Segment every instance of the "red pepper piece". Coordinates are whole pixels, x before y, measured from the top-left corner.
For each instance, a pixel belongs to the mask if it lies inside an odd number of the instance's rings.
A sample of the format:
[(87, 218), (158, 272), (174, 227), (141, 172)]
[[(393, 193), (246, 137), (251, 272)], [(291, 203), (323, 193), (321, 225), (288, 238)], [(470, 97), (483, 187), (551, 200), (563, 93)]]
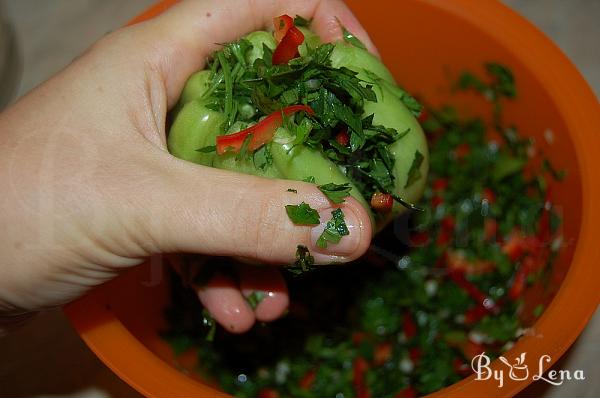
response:
[(227, 152), (238, 153), (241, 149), (244, 142), (249, 134), (253, 134), (247, 149), (250, 152), (254, 151), (272, 140), (276, 130), (283, 125), (283, 115), (290, 116), (300, 111), (303, 111), (310, 115), (314, 115), (314, 111), (308, 105), (293, 105), (273, 113), (255, 125), (234, 134), (219, 136), (216, 140), (216, 152), (221, 155)]
[(411, 246), (415, 247), (419, 247), (427, 245), (429, 243), (430, 239), (429, 233), (425, 231), (419, 231), (421, 232), (416, 232), (411, 235), (410, 238), (410, 242)]
[(395, 398), (415, 398), (417, 397), (417, 393), (415, 389), (411, 386), (408, 387), (398, 392), (394, 397)]
[(354, 360), (353, 365), (353, 385), (355, 389), (357, 398), (370, 398), (371, 396), (369, 391), (365, 383), (364, 377), (369, 367), (368, 363), (363, 357), (359, 357)]
[(342, 130), (337, 134), (335, 138), (338, 144), (344, 147), (348, 146), (349, 142), (350, 142), (350, 138), (348, 133), (347, 130)]
[(466, 340), (468, 341), (463, 345), (462, 350), (466, 358), (470, 361), (476, 356), (486, 351), (483, 345), (474, 342), (470, 340)]
[(286, 35), (290, 28), (294, 26), (294, 22), (293, 18), (285, 14), (280, 16), (273, 19), (273, 24), (275, 29), (274, 34), (275, 39), (279, 43)]
[(298, 48), (304, 41), (304, 35), (299, 29), (294, 26), (292, 26), (287, 32), (275, 50), (272, 57), (272, 63), (275, 65), (287, 64), (291, 59), (295, 58), (299, 55)]
[(423, 351), (418, 347), (414, 347), (409, 350), (409, 356), (414, 365), (418, 365), (417, 364), (420, 360), (423, 354)]
[(373, 358), (373, 365), (380, 366), (386, 363), (390, 359), (392, 355), (393, 345), (388, 342), (383, 343), (379, 344), (375, 347)]
[(302, 378), (299, 382), (299, 387), (304, 390), (310, 390), (316, 379), (316, 371), (314, 370), (309, 370)]
[(370, 202), (372, 207), (379, 213), (387, 213), (391, 211), (393, 206), (393, 198), (391, 194), (384, 193), (380, 192), (375, 192), (372, 196)]
[(403, 320), (403, 330), (405, 337), (406, 335), (407, 340), (410, 340), (416, 336), (417, 332), (417, 326), (414, 320), (414, 319), (410, 313), (406, 312), (404, 315)]
[(462, 143), (455, 148), (454, 152), (457, 159), (461, 160), (463, 159), (470, 154), (471, 150), (470, 145), (466, 143)]
[(460, 359), (458, 358), (454, 358), (453, 363), (452, 363), (454, 371), (459, 375), (463, 377), (469, 376), (472, 372), (472, 371), (471, 367)]
[(467, 310), (464, 315), (465, 317), (465, 324), (470, 325), (475, 323), (489, 313), (489, 311), (482, 305), (477, 304), (473, 307)]
[(436, 195), (432, 197), (432, 206), (433, 208), (437, 208), (439, 206), (444, 203), (444, 202), (443, 198), (437, 195)]
[(279, 398), (279, 394), (277, 390), (272, 389), (268, 388), (265, 388), (261, 390), (258, 395), (258, 398)]
[(490, 205), (491, 204), (495, 203), (496, 199), (496, 196), (492, 189), (488, 188), (484, 188), (482, 192), (482, 199), (487, 201)]
[(517, 300), (522, 294), (526, 285), (526, 283), (528, 272), (527, 267), (522, 264), (516, 272), (511, 286), (508, 293), (508, 297), (513, 300)]
[(420, 113), (417, 119), (419, 123), (422, 123), (429, 119), (430, 115), (428, 111), (424, 108), (423, 108)]
[(496, 220), (490, 218), (486, 218), (484, 221), (484, 238), (486, 241), (490, 241), (495, 240), (495, 239), (497, 235), (498, 225)]
[(437, 192), (442, 192), (446, 190), (449, 184), (449, 183), (448, 179), (444, 178), (437, 178), (432, 184), (432, 189)]
[(484, 294), (479, 288), (465, 278), (465, 272), (457, 269), (449, 269), (449, 275), (450, 279), (469, 294), (473, 298), (476, 303), (485, 307), (488, 311), (493, 312), (497, 311), (497, 306), (495, 302)]

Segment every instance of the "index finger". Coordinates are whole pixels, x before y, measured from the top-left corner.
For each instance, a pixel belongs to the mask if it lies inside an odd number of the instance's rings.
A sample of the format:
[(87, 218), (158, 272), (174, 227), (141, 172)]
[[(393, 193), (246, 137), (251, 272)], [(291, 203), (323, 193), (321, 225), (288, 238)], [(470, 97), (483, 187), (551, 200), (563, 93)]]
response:
[(362, 26), (342, 0), (307, 0), (303, 1), (291, 0), (276, 1), (272, 0), (189, 0), (178, 4), (157, 18), (134, 27), (144, 36), (151, 49), (151, 62), (156, 64), (165, 81), (169, 105), (173, 104), (177, 99), (187, 78), (194, 72), (202, 68), (210, 54), (219, 48), (219, 43), (227, 43), (253, 31), (266, 29), (271, 26), (273, 17), (284, 14), (293, 16), (300, 15), (313, 21), (311, 27), (324, 41), (334, 41), (343, 38), (340, 23), (360, 39), (370, 51), (377, 53), (375, 46)]

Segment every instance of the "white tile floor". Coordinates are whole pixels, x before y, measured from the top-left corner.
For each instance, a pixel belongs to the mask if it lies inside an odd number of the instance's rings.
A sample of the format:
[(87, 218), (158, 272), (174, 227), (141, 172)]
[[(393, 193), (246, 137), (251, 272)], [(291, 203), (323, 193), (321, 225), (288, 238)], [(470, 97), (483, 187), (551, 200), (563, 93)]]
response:
[[(139, 396), (103, 366), (87, 349), (72, 330), (63, 314), (58, 310), (41, 315), (20, 330), (0, 341), (0, 397), (18, 398), (35, 397), (73, 397), (86, 398), (135, 397)], [(107, 32), (118, 27), (153, 2), (153, 0), (55, 0), (51, 1), (29, 0), (5, 0), (8, 12), (12, 17), (21, 40), (25, 66), (20, 94), (25, 93), (63, 67), (95, 40)], [(571, 58), (584, 74), (600, 97), (600, 0), (506, 0), (505, 2), (529, 18), (546, 32)], [(588, 377), (585, 382), (569, 383), (557, 388), (549, 388), (545, 385), (534, 386), (527, 391), (526, 396), (551, 398), (560, 397), (600, 397), (600, 315), (597, 314), (579, 340), (559, 366), (563, 369), (583, 369)]]

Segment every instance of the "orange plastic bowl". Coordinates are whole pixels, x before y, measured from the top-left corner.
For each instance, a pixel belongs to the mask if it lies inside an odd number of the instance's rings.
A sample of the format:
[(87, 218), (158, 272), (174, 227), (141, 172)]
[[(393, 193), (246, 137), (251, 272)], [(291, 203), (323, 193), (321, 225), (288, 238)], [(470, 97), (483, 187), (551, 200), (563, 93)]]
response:
[[(349, 4), (371, 35), (381, 52), (384, 60), (401, 84), (434, 106), (450, 103), (465, 114), (488, 115), (490, 106), (475, 95), (454, 95), (450, 89), (451, 79), (464, 70), (481, 71), (484, 61), (497, 61), (509, 66), (517, 77), (519, 98), (505, 107), (506, 121), (519, 127), (522, 133), (534, 138), (539, 149), (557, 165), (568, 170), (568, 176), (564, 182), (554, 187), (555, 202), (560, 206), (564, 219), (563, 231), (566, 245), (554, 269), (552, 279), (556, 293), (541, 318), (533, 325), (531, 333), (521, 338), (506, 355), (511, 363), (521, 352), (527, 352), (526, 363), (530, 369), (537, 369), (539, 358), (546, 353), (554, 363), (575, 340), (596, 309), (600, 296), (597, 284), (600, 279), (600, 246), (597, 241), (600, 231), (600, 168), (597, 163), (600, 152), (600, 107), (596, 98), (579, 73), (557, 47), (533, 26), (499, 2), (463, 0), (411, 0), (379, 2), (375, 8), (371, 2), (351, 0)], [(152, 397), (219, 397), (225, 395), (203, 384), (185, 371), (185, 358), (174, 358), (169, 347), (157, 336), (163, 325), (163, 309), (168, 300), (167, 283), (163, 281), (161, 264), (148, 264), (135, 269), (67, 307), (66, 312), (86, 343), (113, 371), (144, 395)], [(532, 381), (505, 380), (504, 388), (499, 389), (494, 381), (476, 381), (472, 376), (434, 394), (450, 397), (514, 395)], [(175, 1), (162, 1), (134, 21), (151, 18), (170, 6)], [(536, 300), (534, 288), (525, 299), (529, 304)], [(553, 144), (543, 137), (547, 131), (553, 131)], [(497, 362), (492, 364), (493, 369), (505, 366)]]

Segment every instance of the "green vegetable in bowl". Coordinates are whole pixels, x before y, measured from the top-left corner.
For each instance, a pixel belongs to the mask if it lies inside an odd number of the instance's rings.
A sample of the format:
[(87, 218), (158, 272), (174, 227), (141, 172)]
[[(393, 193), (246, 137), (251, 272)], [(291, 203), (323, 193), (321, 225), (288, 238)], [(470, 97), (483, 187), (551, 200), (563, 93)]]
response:
[(348, 194), (363, 204), (379, 228), (393, 216), (413, 206), (423, 192), (428, 171), (428, 148), (423, 132), (415, 117), (420, 111), (420, 104), (396, 84), (391, 74), (379, 59), (365, 50), (361, 42), (344, 29), (345, 40), (334, 44), (321, 42), (318, 36), (307, 28), (307, 21), (296, 18), (297, 27), (292, 18), (286, 15), (274, 19), (275, 32), (254, 32), (215, 53), (207, 68), (190, 77), (172, 114), (172, 123), (168, 138), (168, 150), (177, 157), (203, 165), (266, 177), (303, 181), (310, 177), (334, 203), (340, 203)]

